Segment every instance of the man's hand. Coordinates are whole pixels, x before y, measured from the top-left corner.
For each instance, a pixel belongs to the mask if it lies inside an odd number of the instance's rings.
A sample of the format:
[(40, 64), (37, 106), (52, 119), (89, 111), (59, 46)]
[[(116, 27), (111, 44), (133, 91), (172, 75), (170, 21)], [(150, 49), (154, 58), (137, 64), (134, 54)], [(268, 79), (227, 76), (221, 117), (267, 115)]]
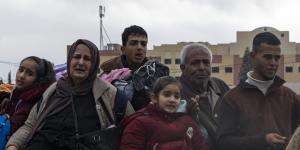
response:
[(266, 140), (268, 144), (274, 147), (279, 144), (285, 144), (287, 143), (286, 139), (287, 141), (287, 138), (280, 135), (276, 133), (268, 133), (265, 137)]
[(6, 150), (18, 150), (17, 147), (13, 146), (9, 146)]

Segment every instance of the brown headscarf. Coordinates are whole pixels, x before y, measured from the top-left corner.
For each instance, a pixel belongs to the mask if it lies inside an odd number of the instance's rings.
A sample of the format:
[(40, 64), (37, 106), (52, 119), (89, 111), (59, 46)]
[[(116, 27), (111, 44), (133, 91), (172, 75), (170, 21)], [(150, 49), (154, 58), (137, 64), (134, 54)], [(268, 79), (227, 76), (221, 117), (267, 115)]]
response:
[[(75, 95), (80, 95), (85, 94), (88, 92), (89, 92), (93, 85), (93, 83), (97, 75), (97, 72), (99, 65), (100, 60), (99, 53), (97, 46), (91, 42), (87, 40), (83, 39), (80, 39), (78, 40), (72, 44), (68, 53), (67, 62), (67, 69), (69, 85), (70, 85), (72, 93)], [(74, 85), (73, 81), (70, 75), (70, 64), (73, 56), (75, 52), (76, 48), (79, 44), (83, 44), (87, 46), (90, 50), (91, 56), (91, 66), (89, 74), (87, 78), (84, 82), (82, 82), (75, 86)]]
[[(97, 70), (99, 65), (99, 61), (100, 61), (98, 48), (91, 42), (87, 40), (83, 39), (78, 40), (72, 44), (68, 54), (67, 63), (67, 67), (68, 77), (65, 79), (61, 79), (57, 81), (56, 89), (54, 94), (50, 97), (45, 106), (44, 111), (41, 112), (38, 117), (36, 123), (33, 127), (33, 129), (29, 136), (28, 141), (30, 140), (36, 131), (40, 130), (45, 122), (45, 118), (60, 112), (60, 111), (64, 109), (71, 104), (71, 100), (73, 97), (73, 95), (80, 95), (87, 94), (92, 89), (94, 80), (96, 79), (97, 75)], [(91, 54), (91, 68), (88, 76), (86, 80), (80, 83), (75, 85), (72, 80), (70, 74), (70, 63), (76, 48), (79, 44), (83, 44), (87, 46), (90, 50)]]

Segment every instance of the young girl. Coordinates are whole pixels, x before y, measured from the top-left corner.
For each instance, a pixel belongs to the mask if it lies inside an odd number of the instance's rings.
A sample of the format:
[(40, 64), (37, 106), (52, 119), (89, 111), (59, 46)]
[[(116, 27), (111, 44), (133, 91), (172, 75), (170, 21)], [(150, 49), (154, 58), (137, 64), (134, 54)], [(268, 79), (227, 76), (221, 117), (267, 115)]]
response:
[(43, 93), (48, 87), (51, 84), (55, 81), (55, 76), (52, 64), (48, 61), (35, 56), (31, 56), (22, 60), (16, 74), (16, 83), (12, 92), (9, 97), (6, 97), (0, 100), (1, 102), (0, 108), (1, 114), (8, 114), (11, 126), (11, 134), (15, 132), (19, 127), (23, 125), (28, 116), (31, 109), (36, 102), (41, 99)]
[[(152, 101), (152, 104), (149, 104), (145, 109), (135, 112), (141, 114), (131, 121), (126, 127), (123, 133), (121, 144), (121, 150), (142, 150), (140, 149), (149, 150), (208, 150), (208, 146), (204, 141), (199, 129), (193, 119), (189, 116), (183, 113), (178, 113), (177, 110), (180, 104), (180, 83), (174, 78), (169, 76), (165, 76), (158, 79), (155, 83), (153, 89), (153, 93), (151, 97)], [(132, 116), (136, 116), (134, 113)]]

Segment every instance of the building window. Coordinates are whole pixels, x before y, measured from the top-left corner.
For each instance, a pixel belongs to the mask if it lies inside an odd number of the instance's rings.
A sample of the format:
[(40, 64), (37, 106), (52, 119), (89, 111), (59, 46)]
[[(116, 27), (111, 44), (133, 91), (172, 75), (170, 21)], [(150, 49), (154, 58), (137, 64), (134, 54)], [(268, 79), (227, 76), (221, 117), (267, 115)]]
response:
[(212, 67), (212, 73), (219, 73), (219, 67)]
[(296, 54), (296, 62), (300, 62), (300, 54)]
[(176, 58), (175, 60), (175, 64), (180, 64), (181, 62), (180, 58)]
[(225, 67), (225, 73), (232, 73), (232, 67)]
[(293, 72), (293, 67), (291, 66), (286, 66), (285, 69), (286, 72), (289, 73)]
[(172, 62), (172, 60), (168, 58), (169, 59), (165, 59), (164, 62), (166, 64), (171, 64)]
[(300, 67), (298, 67), (298, 72), (300, 72)]

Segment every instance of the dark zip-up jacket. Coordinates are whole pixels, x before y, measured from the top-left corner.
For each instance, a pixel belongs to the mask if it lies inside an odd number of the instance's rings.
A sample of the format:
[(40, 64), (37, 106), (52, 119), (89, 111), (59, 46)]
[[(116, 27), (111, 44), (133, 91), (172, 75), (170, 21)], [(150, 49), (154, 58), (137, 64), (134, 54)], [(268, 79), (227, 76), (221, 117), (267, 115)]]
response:
[[(214, 77), (211, 77), (208, 82), (208, 86), (207, 89), (214, 92), (218, 97), (214, 106), (213, 111), (211, 108), (211, 104), (207, 100), (211, 98), (209, 97), (205, 100), (201, 100), (200, 103), (200, 110), (197, 114), (199, 119), (199, 123), (207, 130), (208, 134), (208, 139), (210, 150), (214, 150), (215, 149), (216, 141), (216, 132), (217, 124), (216, 120), (219, 114), (219, 107), (223, 97), (228, 90), (230, 89), (226, 83), (222, 80)], [(188, 83), (189, 82), (184, 79), (184, 77), (180, 77), (180, 81), (182, 85), (182, 89), (181, 94), (183, 99), (189, 100), (197, 95), (201, 95), (202, 93), (196, 88), (198, 87), (194, 87)]]
[(273, 83), (265, 95), (256, 87), (247, 83), (242, 81), (239, 85), (231, 90), (225, 95), (220, 107), (220, 115), (218, 121), (219, 126), (217, 131), (218, 137), (218, 148), (221, 150), (283, 150), (286, 145), (278, 145), (275, 149), (269, 146), (265, 139), (265, 135), (269, 133), (276, 133), (289, 139), (300, 121), (300, 104), (297, 95), (290, 89), (284, 86), (285, 81), (282, 79), (276, 76)]

